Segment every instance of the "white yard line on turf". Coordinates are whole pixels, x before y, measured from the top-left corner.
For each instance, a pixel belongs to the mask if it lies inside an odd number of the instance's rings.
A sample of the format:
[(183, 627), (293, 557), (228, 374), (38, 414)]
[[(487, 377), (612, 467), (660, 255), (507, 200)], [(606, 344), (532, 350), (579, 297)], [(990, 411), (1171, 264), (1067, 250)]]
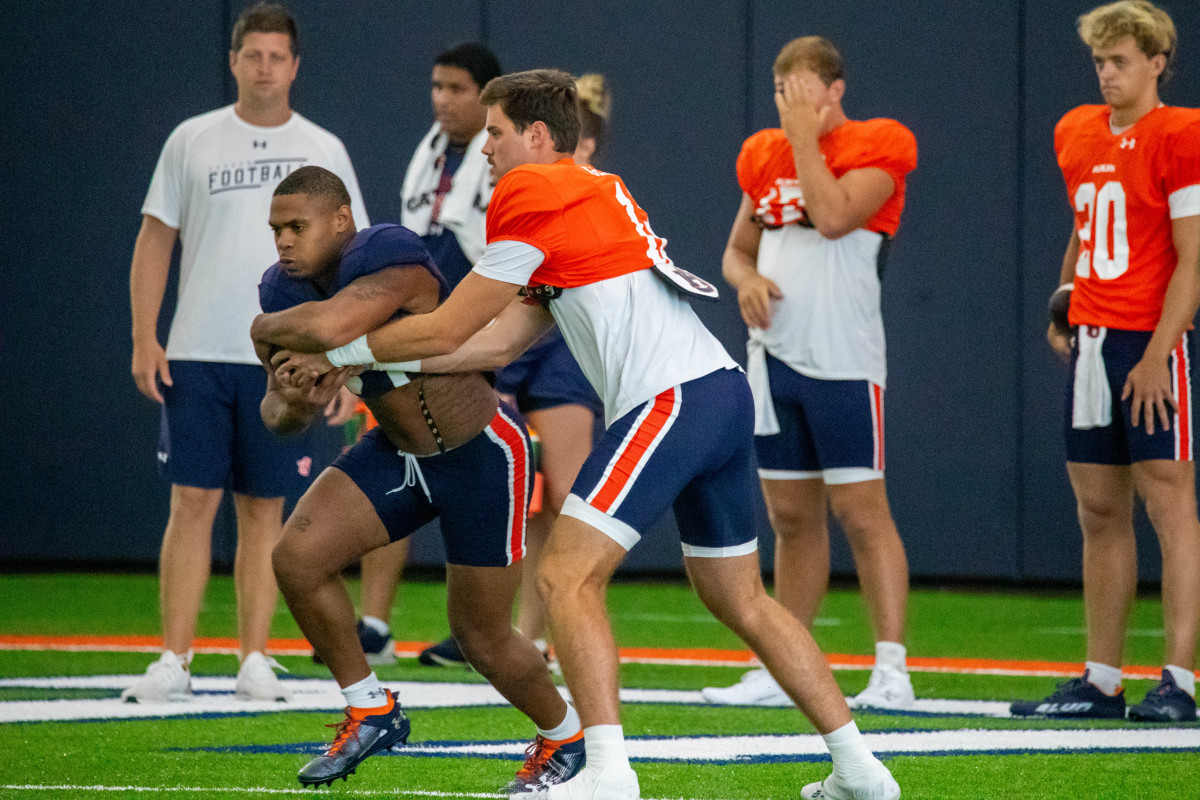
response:
[[(286, 684), (292, 689), (294, 698), (290, 703), (240, 701), (234, 697), (235, 678), (226, 676), (200, 676), (193, 678), (193, 687), (198, 693), (192, 701), (163, 704), (122, 703), (115, 698), (32, 700), (0, 702), (0, 722), (62, 721), (84, 719), (127, 719), (202, 714), (239, 714), (303, 710), (339, 711), (346, 704), (335, 682), (329, 679), (289, 679)], [(503, 706), (509, 703), (487, 684), (408, 682), (387, 681), (387, 685), (396, 692), (406, 708), (446, 708), (468, 706)], [(0, 679), (0, 688), (19, 688), (53, 690), (85, 689), (118, 691), (130, 685), (137, 675), (109, 675), (47, 678), (20, 678)], [(918, 699), (911, 710), (919, 713), (998, 717), (1009, 717), (1007, 703), (983, 701)], [(699, 691), (680, 690), (622, 689), (621, 700), (627, 703), (682, 704), (706, 705)]]

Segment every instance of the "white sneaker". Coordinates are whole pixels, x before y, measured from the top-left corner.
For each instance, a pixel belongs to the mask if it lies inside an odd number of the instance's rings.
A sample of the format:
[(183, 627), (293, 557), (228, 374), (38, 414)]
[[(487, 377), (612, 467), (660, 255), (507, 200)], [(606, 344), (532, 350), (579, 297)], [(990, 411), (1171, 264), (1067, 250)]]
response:
[(292, 700), (292, 691), (275, 674), (274, 670), (289, 671), (275, 660), (257, 651), (249, 653), (242, 663), (237, 676), (236, 685), (236, 697), (241, 700), (275, 701), (286, 702)]
[(794, 703), (765, 668), (759, 668), (745, 673), (737, 684), (721, 688), (704, 688), (701, 692), (704, 699), (709, 703), (725, 705), (790, 706)]
[(801, 791), (801, 797), (805, 800), (898, 800), (901, 795), (900, 788), (888, 769), (879, 760), (874, 760), (872, 765), (865, 770), (855, 771), (856, 775), (843, 776), (835, 766), (834, 772), (823, 781), (806, 785)]
[(576, 776), (563, 783), (551, 785), (544, 796), (551, 800), (640, 800), (640, 789), (636, 773), (628, 767), (621, 769), (617, 767), (600, 768), (589, 766), (584, 767)]
[(903, 709), (910, 707), (914, 703), (915, 697), (910, 677), (908, 673), (886, 665), (877, 665), (873, 670), (867, 687), (853, 699), (853, 707), (858, 708)]
[(144, 674), (120, 694), (124, 702), (148, 703), (160, 703), (186, 701), (193, 699), (188, 665), (172, 651), (165, 650), (158, 660), (149, 665)]

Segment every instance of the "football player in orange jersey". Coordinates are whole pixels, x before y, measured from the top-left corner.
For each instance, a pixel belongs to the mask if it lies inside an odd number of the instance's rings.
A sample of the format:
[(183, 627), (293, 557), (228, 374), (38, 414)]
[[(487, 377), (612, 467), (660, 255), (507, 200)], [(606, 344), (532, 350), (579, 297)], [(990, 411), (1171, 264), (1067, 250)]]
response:
[[(907, 557), (889, 508), (884, 479), (883, 388), (886, 377), (885, 344), (880, 302), (882, 266), (904, 203), (906, 175), (917, 165), (916, 141), (907, 128), (892, 119), (849, 120), (840, 106), (845, 87), (842, 60), (832, 42), (812, 35), (788, 42), (775, 61), (774, 76), (781, 127), (757, 132), (745, 142), (736, 166), (743, 196), (723, 259), (723, 275), (737, 289), (742, 315), (750, 331), (748, 371), (756, 402), (755, 442), (761, 483), (776, 540), (775, 565), (776, 597), (798, 620), (811, 627), (826, 590), (829, 572), (828, 505), (850, 543), (874, 631), (876, 658), (868, 685), (856, 698), (857, 707), (905, 708), (914, 702), (904, 643), (908, 582)], [(755, 669), (729, 688), (705, 688), (702, 695), (712, 703), (776, 705), (787, 695), (764, 669)]]
[(628, 551), (668, 508), (676, 514), (686, 569), (704, 604), (748, 644), (821, 733), (834, 761), (830, 777), (802, 788), (801, 798), (896, 800), (901, 790), (885, 766), (871, 754), (824, 659), (805, 626), (765, 593), (761, 580), (753, 518), (752, 398), (746, 380), (722, 346), (700, 321), (683, 294), (715, 299), (714, 286), (674, 265), (620, 177), (573, 163), (579, 130), (574, 79), (556, 70), (536, 70), (496, 78), (486, 87), (481, 101), (489, 105), (486, 152), (498, 182), (488, 211), (486, 252), (438, 311), (389, 323), (356, 341), (302, 364), (286, 351), (276, 356), (277, 366), (311, 381), (335, 365), (419, 359), (423, 370), (446, 371), (504, 364), (556, 323), (585, 374), (604, 400), (607, 430), (585, 462), (549, 538), (538, 582), (548, 607), (556, 651), (583, 725), (587, 766), (571, 780), (549, 787), (550, 800), (638, 800), (641, 790), (626, 753), (619, 709), (617, 650), (605, 610), (606, 585)]
[(1076, 330), (1075, 340), (1052, 324), (1047, 335), (1052, 348), (1072, 361), (1065, 416), (1068, 472), (1077, 501), (1083, 540), (1083, 576), (1087, 631), (1087, 660), (1082, 677), (1067, 682), (1045, 700), (1013, 703), (1012, 713), (1068, 717), (1125, 717), (1121, 667), (1126, 627), (1137, 585), (1135, 536), (1132, 521), (1134, 497), (1140, 495), (1159, 539), (1163, 557), (1162, 588), (1166, 653), (1161, 682), (1128, 712), (1131, 719), (1154, 721), (1196, 720), (1194, 662), (1200, 616), (1200, 522), (1197, 517), (1189, 368), (1194, 351), (1192, 324), (1200, 298), (1200, 111), (1164, 106), (1158, 96), (1176, 51), (1176, 28), (1167, 14), (1144, 0), (1124, 0), (1094, 9), (1079, 19), (1079, 34), (1091, 50), (1105, 105), (1082, 106), (1065, 115), (1055, 130), (1055, 148), (1075, 213), (1075, 223), (1061, 267), (1060, 292), (1073, 285), (1068, 320)]

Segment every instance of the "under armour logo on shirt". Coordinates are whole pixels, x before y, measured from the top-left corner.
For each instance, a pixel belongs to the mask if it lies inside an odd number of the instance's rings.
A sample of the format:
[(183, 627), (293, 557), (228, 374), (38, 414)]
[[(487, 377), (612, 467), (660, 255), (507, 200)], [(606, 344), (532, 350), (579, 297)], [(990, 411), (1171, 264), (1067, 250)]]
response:
[(267, 141), (263, 140), (262, 141), (258, 140), (254, 140), (252, 144), (254, 149), (263, 148), (261, 149), (266, 149), (267, 145)]
[(1135, 147), (1136, 139), (1131, 137), (1123, 137), (1119, 145), (1120, 149), (1132, 149)]

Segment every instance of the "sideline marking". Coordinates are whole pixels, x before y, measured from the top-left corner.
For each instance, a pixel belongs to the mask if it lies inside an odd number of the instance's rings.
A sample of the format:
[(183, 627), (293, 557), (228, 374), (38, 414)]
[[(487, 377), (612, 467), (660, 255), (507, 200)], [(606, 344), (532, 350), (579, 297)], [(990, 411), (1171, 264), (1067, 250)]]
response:
[[(913, 656), (907, 662), (909, 671), (985, 675), (1076, 677), (1082, 674), (1083, 663), (1065, 662), (964, 658), (934, 658)], [(70, 636), (4, 635), (0, 637), (0, 650), (108, 651), (158, 653), (162, 648), (161, 636), (108, 636), (92, 635)], [(621, 662), (629, 663), (710, 666), (754, 666), (759, 663), (747, 650), (659, 648), (619, 648)], [(870, 670), (875, 657), (868, 655), (828, 654), (826, 658), (834, 670)], [(235, 654), (240, 652), (236, 638), (196, 638), (194, 650), (199, 653)], [(268, 644), (268, 652), (277, 655), (310, 655), (311, 647), (305, 639), (272, 639)], [(1161, 668), (1149, 666), (1124, 666), (1123, 673), (1126, 678), (1156, 680), (1161, 677)], [(401, 657), (416, 657), (430, 642), (396, 642), (396, 654)]]

